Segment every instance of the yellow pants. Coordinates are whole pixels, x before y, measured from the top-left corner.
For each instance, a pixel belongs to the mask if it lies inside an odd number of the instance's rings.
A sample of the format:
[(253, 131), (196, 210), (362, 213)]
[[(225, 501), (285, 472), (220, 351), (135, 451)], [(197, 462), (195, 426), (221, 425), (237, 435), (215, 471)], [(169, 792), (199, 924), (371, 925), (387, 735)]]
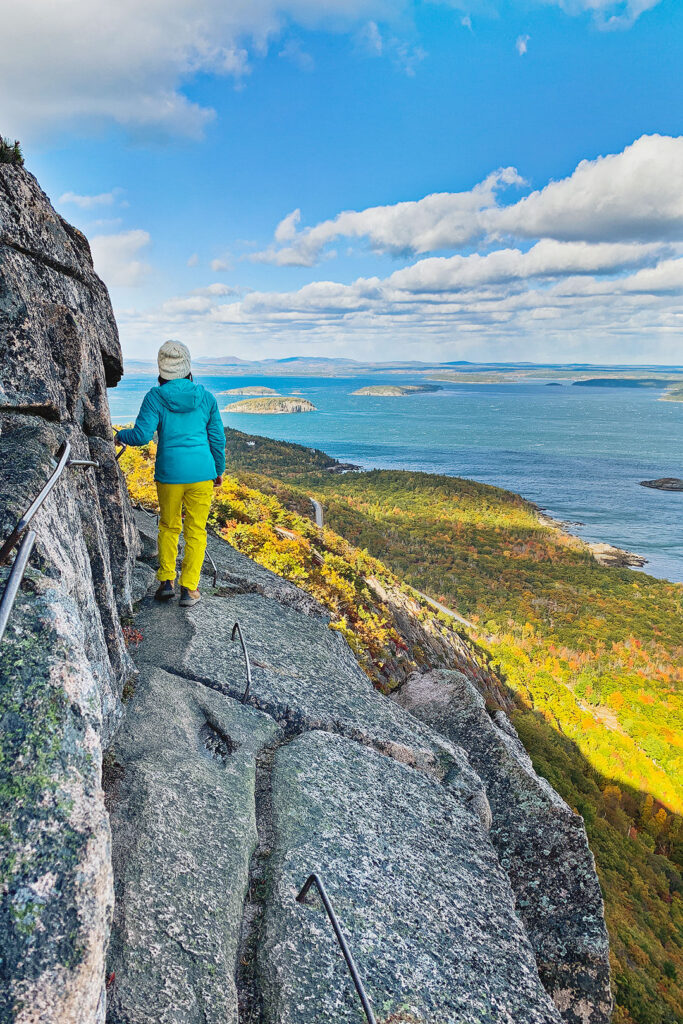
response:
[[(187, 484), (169, 484), (156, 481), (160, 513), (158, 540), (159, 567), (157, 577), (159, 581), (175, 580), (179, 537), (182, 527), (185, 540), (185, 549), (181, 570), (180, 585), (196, 591), (198, 585), (207, 544), (206, 524), (212, 500), (213, 480)], [(183, 506), (185, 511), (184, 526), (182, 519)]]

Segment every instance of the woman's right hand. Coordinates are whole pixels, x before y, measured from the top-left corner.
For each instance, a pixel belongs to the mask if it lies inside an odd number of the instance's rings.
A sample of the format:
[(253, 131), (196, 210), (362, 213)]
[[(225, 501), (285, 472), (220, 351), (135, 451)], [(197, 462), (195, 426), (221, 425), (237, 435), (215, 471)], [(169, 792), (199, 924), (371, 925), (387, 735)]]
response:
[(219, 487), (222, 485), (223, 481), (223, 476), (222, 474), (218, 476), (217, 476), (214, 481), (214, 487)]

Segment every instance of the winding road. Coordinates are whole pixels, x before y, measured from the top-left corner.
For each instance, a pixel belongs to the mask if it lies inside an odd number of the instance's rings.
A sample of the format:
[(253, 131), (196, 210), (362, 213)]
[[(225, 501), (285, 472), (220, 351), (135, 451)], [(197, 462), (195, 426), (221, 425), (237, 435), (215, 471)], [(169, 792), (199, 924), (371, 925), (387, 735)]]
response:
[(315, 522), (317, 527), (321, 530), (323, 529), (323, 509), (321, 503), (317, 499), (310, 497), (310, 501), (314, 509), (315, 515)]

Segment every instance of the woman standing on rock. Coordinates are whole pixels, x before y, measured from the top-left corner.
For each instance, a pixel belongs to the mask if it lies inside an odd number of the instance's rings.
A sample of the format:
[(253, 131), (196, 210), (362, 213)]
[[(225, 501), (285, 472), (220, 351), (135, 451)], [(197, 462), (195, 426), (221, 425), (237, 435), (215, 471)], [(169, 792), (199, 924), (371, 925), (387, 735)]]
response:
[(215, 397), (192, 379), (190, 351), (182, 342), (170, 340), (162, 345), (158, 354), (159, 384), (145, 395), (134, 428), (117, 431), (116, 439), (125, 445), (140, 446), (148, 443), (157, 430), (158, 436), (155, 476), (160, 512), (158, 539), (159, 567), (157, 574), (160, 585), (155, 594), (156, 600), (167, 601), (175, 597), (176, 564), (183, 509), (185, 514), (184, 526), (185, 548), (180, 579), (182, 607), (189, 607), (201, 601), (198, 586), (207, 543), (206, 524), (212, 500), (212, 488), (221, 484), (225, 466), (225, 433)]

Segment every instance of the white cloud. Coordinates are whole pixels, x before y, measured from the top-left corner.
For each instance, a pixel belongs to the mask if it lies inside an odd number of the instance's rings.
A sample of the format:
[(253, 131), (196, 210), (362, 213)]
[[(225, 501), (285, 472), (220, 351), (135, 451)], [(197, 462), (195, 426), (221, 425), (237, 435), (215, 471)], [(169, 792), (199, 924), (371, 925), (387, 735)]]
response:
[[(39, 138), (67, 127), (92, 128), (104, 122), (116, 123), (139, 135), (178, 134), (197, 139), (215, 115), (213, 110), (189, 99), (182, 89), (198, 73), (225, 76), (241, 81), (252, 72), (253, 62), (267, 51), (270, 43), (291, 27), (353, 33), (366, 53), (386, 57), (411, 76), (427, 54), (413, 42), (412, 13), (414, 0), (256, 0), (86, 0), (57, 3), (44, 0), (24, 0), (3, 6), (3, 58), (0, 64), (0, 96), (4, 132), (27, 139)], [(534, 0), (558, 6), (569, 14), (590, 13), (601, 28), (627, 27), (660, 0)], [(472, 8), (495, 16), (503, 10), (502, 0), (445, 0), (464, 12), (461, 23), (470, 29)], [(280, 52), (303, 67), (310, 67), (311, 58), (294, 42), (287, 42)]]
[(392, 56), (394, 64), (409, 77), (414, 77), (417, 71), (418, 65), (428, 57), (428, 53), (420, 46), (412, 46), (405, 42), (394, 39), (392, 49)]
[(180, 314), (181, 317), (194, 315), (208, 312), (213, 307), (212, 299), (206, 296), (194, 295), (189, 297), (171, 299), (163, 303), (161, 309), (164, 314), (172, 317)]
[(315, 62), (312, 56), (304, 50), (300, 41), (294, 38), (290, 38), (285, 43), (278, 55), (279, 57), (287, 60), (303, 71), (312, 71), (315, 67)]
[(199, 257), (197, 253), (192, 253), (188, 259), (186, 265), (189, 267), (196, 267), (199, 263)]
[(382, 55), (384, 47), (384, 43), (381, 31), (375, 21), (368, 21), (357, 34), (357, 41), (361, 48), (370, 55), (378, 57)]
[(218, 258), (214, 258), (210, 263), (211, 270), (214, 272), (223, 272), (229, 270), (230, 266), (229, 262), (224, 259)]
[(109, 192), (92, 195), (81, 195), (70, 191), (63, 194), (59, 197), (58, 204), (71, 204), (83, 209), (90, 209), (102, 206), (109, 206), (114, 204), (122, 193), (123, 189), (116, 187)]
[(564, 243), (547, 239), (539, 242), (526, 252), (515, 249), (502, 249), (484, 255), (474, 254), (468, 256), (434, 257), (422, 260), (410, 267), (397, 271), (389, 277), (387, 283), (396, 288), (413, 292), (437, 292), (454, 291), (524, 279), (590, 274), (611, 274), (652, 261), (662, 254), (662, 245), (599, 244), (593, 245), (581, 242)]
[(282, 220), (278, 225), (275, 232), (275, 240), (280, 243), (291, 241), (296, 237), (297, 227), (301, 219), (301, 213), (300, 209), (295, 209)]
[[(373, 248), (380, 251), (399, 253), (410, 251), (420, 253), (465, 244), (481, 233), (480, 215), (494, 203), (497, 191), (507, 186), (523, 184), (523, 180), (513, 167), (499, 169), (467, 192), (433, 194), (416, 201), (408, 201), (388, 206), (378, 206), (359, 211), (346, 211), (331, 219), (297, 233), (295, 229), (300, 217), (300, 211), (295, 211), (277, 226), (282, 235), (275, 240), (292, 242), (283, 248), (274, 247), (250, 257), (256, 261), (286, 266), (312, 266), (317, 262), (324, 247), (338, 237), (367, 238)], [(282, 225), (286, 225), (284, 238)]]
[(507, 233), (519, 237), (551, 237), (562, 240), (609, 241), (646, 241), (663, 238), (683, 240), (683, 137), (652, 136), (643, 136), (619, 153), (581, 162), (570, 176), (559, 181), (554, 181), (511, 206), (492, 209), (483, 216), (482, 223), (489, 234)]
[(643, 269), (624, 282), (624, 289), (630, 292), (638, 292), (643, 294), (674, 293), (683, 293), (683, 259), (677, 259), (664, 260), (655, 267)]
[(544, 0), (548, 3), (559, 6), (567, 13), (573, 15), (587, 13), (591, 14), (600, 27), (609, 28), (627, 28), (633, 25), (640, 15), (658, 5), (662, 0)]
[(361, 278), (351, 284), (316, 280), (292, 292), (250, 292), (238, 300), (223, 302), (209, 294), (185, 296), (166, 303), (154, 313), (131, 318), (124, 325), (124, 338), (138, 330), (151, 338), (166, 336), (171, 328), (182, 326), (183, 336), (221, 353), (227, 344), (252, 353), (255, 346), (289, 354), (311, 344), (363, 358), (372, 350), (373, 357), (452, 358), (471, 354), (478, 358), (594, 359), (599, 350), (602, 359), (675, 362), (683, 313), (683, 258), (670, 258), (667, 245), (561, 243), (545, 240), (527, 250), (503, 250), (454, 258), (426, 258), (385, 278)]
[(149, 233), (141, 229), (134, 229), (114, 234), (93, 236), (90, 241), (95, 270), (108, 286), (123, 287), (133, 287), (142, 284), (150, 272), (152, 268), (139, 258), (140, 252), (149, 246), (151, 239)]
[[(293, 291), (234, 291), (220, 281), (171, 299), (151, 312), (121, 316), (123, 341), (137, 336), (162, 341), (172, 328), (203, 351), (283, 354), (317, 349), (364, 358), (372, 351), (373, 357), (580, 360), (680, 362), (683, 295), (683, 138), (643, 137), (619, 153), (580, 163), (573, 173), (503, 207), (503, 189), (523, 182), (513, 167), (497, 171), (467, 192), (441, 194), (403, 203), (347, 212), (302, 230), (300, 210), (293, 210), (279, 223), (272, 249), (257, 258), (311, 265), (327, 255), (334, 239), (366, 240), (374, 248), (403, 258), (403, 265), (385, 277), (362, 277), (350, 283), (315, 279)], [(459, 252), (435, 255), (450, 247)]]
[(109, 120), (141, 133), (168, 133), (199, 137), (215, 112), (187, 98), (182, 85), (198, 73), (205, 73), (241, 79), (250, 73), (252, 54), (262, 55), (286, 25), (294, 23), (305, 29), (355, 30), (371, 17), (397, 17), (410, 0), (268, 0), (78, 0), (63, 3), (47, 3), (43, 0), (25, 0), (4, 6), (2, 23), (3, 57), (0, 67), (0, 102), (3, 112), (3, 131), (34, 138), (67, 125), (90, 126)]
[(214, 296), (222, 296), (235, 293), (235, 289), (221, 282), (216, 282), (202, 288), (193, 289), (193, 294), (197, 295)]
[(524, 180), (513, 166), (497, 170), (468, 192), (432, 194), (421, 199), (356, 211), (347, 211), (314, 226), (298, 230), (301, 214), (297, 209), (277, 225), (275, 244), (250, 259), (282, 266), (313, 266), (319, 261), (327, 245), (338, 238), (366, 239), (374, 250), (395, 254), (434, 252), (507, 236), (520, 239), (551, 238), (562, 241), (614, 242), (623, 241), (683, 240), (683, 137), (643, 136), (619, 153), (581, 162), (570, 176), (554, 182), (505, 207), (498, 200), (506, 187), (524, 185)]
[(517, 39), (515, 45), (517, 52), (521, 56), (527, 53), (530, 36), (528, 35), (520, 35)]

